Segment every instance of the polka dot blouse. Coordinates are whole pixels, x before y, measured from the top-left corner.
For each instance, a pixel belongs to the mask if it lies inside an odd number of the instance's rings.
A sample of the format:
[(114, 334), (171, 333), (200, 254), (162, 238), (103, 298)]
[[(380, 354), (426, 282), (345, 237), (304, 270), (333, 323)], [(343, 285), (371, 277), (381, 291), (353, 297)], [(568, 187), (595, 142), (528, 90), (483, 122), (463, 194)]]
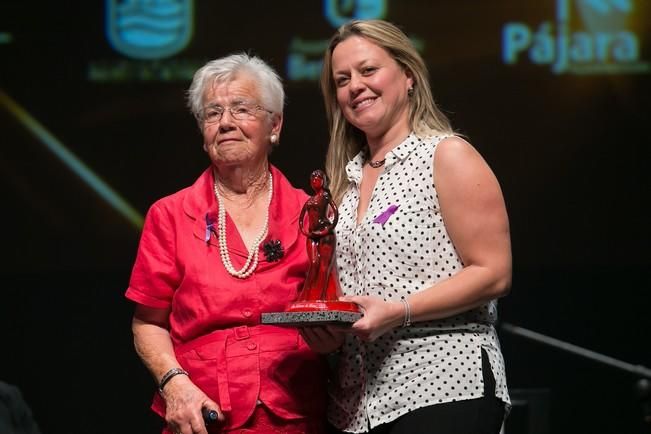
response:
[[(352, 336), (348, 336), (339, 358), (337, 378), (332, 384), (329, 419), (338, 428), (348, 432), (361, 433), (418, 408), (435, 404), (481, 397), (483, 393), (481, 348), (487, 352), (496, 382), (496, 396), (509, 403), (503, 360), (494, 326), (497, 316), (497, 302), (492, 301), (475, 309), (446, 319), (413, 323), (411, 327), (394, 329), (373, 342), (363, 342)], [(361, 224), (355, 225), (364, 156), (361, 152), (345, 167), (351, 185), (339, 206), (340, 217), (337, 227), (337, 265), (342, 291), (348, 295), (378, 296), (387, 301), (397, 301), (451, 276), (460, 271), (463, 265), (448, 235), (441, 216), (436, 192), (433, 182), (433, 160), (436, 146), (444, 137), (419, 138), (412, 134), (402, 143), (387, 154), (384, 169), (376, 184), (366, 213)]]

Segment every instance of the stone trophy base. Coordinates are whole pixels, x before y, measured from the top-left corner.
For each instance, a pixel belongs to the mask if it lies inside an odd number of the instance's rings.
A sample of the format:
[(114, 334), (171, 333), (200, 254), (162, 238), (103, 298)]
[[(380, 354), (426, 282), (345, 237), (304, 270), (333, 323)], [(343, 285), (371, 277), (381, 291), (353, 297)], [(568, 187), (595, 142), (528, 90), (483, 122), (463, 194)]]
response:
[(298, 301), (291, 304), (285, 312), (262, 313), (261, 320), (262, 324), (284, 325), (297, 327), (302, 326), (335, 325), (344, 327), (349, 326), (363, 316), (358, 307), (354, 303), (334, 301)]

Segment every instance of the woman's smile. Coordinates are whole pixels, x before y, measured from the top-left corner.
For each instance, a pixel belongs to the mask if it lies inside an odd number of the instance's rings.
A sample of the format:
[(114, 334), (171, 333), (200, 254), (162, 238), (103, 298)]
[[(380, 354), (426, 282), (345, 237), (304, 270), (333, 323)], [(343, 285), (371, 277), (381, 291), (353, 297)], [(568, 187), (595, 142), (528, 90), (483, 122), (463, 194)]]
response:
[(376, 98), (377, 97), (365, 97), (361, 99), (359, 99), (359, 98), (352, 103), (352, 108), (357, 111), (362, 110), (371, 105), (375, 102)]

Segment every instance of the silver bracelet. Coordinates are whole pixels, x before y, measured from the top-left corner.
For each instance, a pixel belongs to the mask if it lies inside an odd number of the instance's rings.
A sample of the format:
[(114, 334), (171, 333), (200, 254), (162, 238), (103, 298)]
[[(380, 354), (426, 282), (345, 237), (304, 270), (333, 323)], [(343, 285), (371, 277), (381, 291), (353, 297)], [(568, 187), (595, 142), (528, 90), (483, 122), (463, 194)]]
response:
[(411, 309), (409, 303), (406, 298), (404, 298), (400, 300), (403, 305), (404, 305), (405, 311), (405, 312), (402, 325), (403, 328), (411, 326)]
[(189, 376), (189, 373), (183, 369), (176, 367), (178, 368), (173, 368), (166, 372), (162, 377), (159, 384), (158, 389), (159, 393), (162, 394), (164, 386), (175, 376), (178, 375), (184, 375)]

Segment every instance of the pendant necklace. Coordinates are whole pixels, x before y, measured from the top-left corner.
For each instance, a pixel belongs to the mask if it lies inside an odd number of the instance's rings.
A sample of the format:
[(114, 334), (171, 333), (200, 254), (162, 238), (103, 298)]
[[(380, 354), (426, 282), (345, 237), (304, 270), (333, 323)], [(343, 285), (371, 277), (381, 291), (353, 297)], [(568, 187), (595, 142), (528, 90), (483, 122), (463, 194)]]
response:
[(259, 249), (260, 245), (267, 235), (269, 223), (269, 206), (271, 201), (273, 190), (273, 179), (270, 172), (268, 178), (269, 187), (268, 194), (264, 227), (255, 239), (250, 247), (246, 262), (240, 270), (236, 270), (231, 261), (228, 251), (226, 235), (226, 212), (221, 195), (219, 194), (217, 180), (214, 183), (214, 192), (219, 205), (218, 216), (218, 237), (220, 252), (220, 256), (223, 264), (228, 273), (233, 276), (242, 279), (246, 278), (254, 272), (258, 264)]

